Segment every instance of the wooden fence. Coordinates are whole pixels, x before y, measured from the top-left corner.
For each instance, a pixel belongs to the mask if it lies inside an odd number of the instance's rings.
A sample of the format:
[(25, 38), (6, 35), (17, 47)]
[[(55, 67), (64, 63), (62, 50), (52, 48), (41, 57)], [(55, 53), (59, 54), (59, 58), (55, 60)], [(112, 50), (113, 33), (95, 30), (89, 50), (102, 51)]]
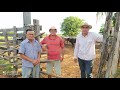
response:
[[(6, 61), (10, 62), (6, 64), (0, 64), (0, 68), (1, 66), (2, 68), (7, 66), (10, 65), (14, 65), (12, 66), (17, 69), (15, 71), (17, 72), (18, 68), (21, 68), (22, 63), (21, 62), (21, 58), (20, 58), (18, 53), (19, 45), (25, 38), (25, 32), (24, 27), (18, 28), (15, 26), (13, 28), (5, 29), (0, 29), (0, 60)], [(41, 27), (39, 24), (38, 20), (34, 19), (33, 22), (34, 25), (32, 25), (26, 26), (26, 29), (29, 28), (33, 29), (35, 31), (36, 35), (36, 37), (40, 36), (39, 31), (40, 33)]]
[[(17, 70), (22, 67), (21, 59), (18, 53), (19, 45), (25, 38), (25, 32), (24, 27), (18, 28), (15, 26), (13, 28), (5, 29), (0, 29), (0, 60), (9, 61), (9, 63), (5, 64), (0, 64), (0, 67), (5, 67), (9, 65), (11, 65), (15, 68), (14, 73), (10, 74), (12, 73), (9, 73), (9, 77), (11, 75), (13, 78), (14, 76), (17, 77), (21, 74), (18, 74)], [(40, 40), (40, 36), (39, 38), (40, 34), (41, 36), (40, 31), (42, 28), (39, 24), (39, 21), (35, 19), (33, 21), (33, 25), (30, 25), (25, 27), (26, 29), (29, 28), (33, 29), (35, 32), (35, 37), (39, 42)], [(39, 63), (46, 63), (53, 62), (48, 60), (44, 60)], [(42, 74), (49, 75), (49, 74), (43, 71), (41, 71)], [(53, 74), (50, 76), (57, 77), (59, 77)], [(40, 53), (43, 54), (47, 54), (44, 52)]]

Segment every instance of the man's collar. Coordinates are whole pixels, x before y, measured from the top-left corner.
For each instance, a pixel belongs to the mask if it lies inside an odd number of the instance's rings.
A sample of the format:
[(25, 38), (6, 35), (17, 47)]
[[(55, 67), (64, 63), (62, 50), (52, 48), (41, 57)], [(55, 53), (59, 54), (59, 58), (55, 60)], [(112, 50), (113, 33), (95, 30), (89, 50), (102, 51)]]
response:
[[(26, 38), (26, 42), (29, 42), (29, 39)], [(36, 41), (34, 38), (34, 43)]]
[[(52, 34), (49, 34), (49, 38), (51, 35)], [(56, 34), (55, 36), (57, 36)]]
[[(53, 40), (57, 38), (57, 36), (56, 34), (54, 39), (51, 40)], [(50, 38), (48, 39), (51, 39), (50, 35), (51, 37), (51, 33), (48, 37)]]
[(88, 34), (85, 36), (83, 36), (82, 32), (81, 35), (83, 37), (88, 37), (89, 33), (88, 31)]

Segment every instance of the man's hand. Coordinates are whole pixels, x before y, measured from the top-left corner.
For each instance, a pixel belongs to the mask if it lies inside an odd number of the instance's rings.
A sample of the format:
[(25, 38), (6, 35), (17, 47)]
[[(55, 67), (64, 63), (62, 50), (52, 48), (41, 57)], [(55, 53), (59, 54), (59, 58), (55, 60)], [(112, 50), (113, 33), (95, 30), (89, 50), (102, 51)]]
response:
[(77, 61), (77, 58), (74, 58), (74, 62), (77, 63), (78, 59)]
[(33, 65), (35, 66), (39, 63), (38, 62), (37, 60), (32, 60)]
[(47, 46), (47, 44), (43, 44), (45, 45), (42, 45), (42, 50), (47, 52), (48, 51)]
[(40, 59), (37, 59), (39, 65), (40, 62)]
[(65, 56), (61, 56), (61, 63), (63, 61), (64, 57)]
[(38, 65), (40, 63), (40, 59), (37, 59), (33, 61), (36, 61), (35, 65)]

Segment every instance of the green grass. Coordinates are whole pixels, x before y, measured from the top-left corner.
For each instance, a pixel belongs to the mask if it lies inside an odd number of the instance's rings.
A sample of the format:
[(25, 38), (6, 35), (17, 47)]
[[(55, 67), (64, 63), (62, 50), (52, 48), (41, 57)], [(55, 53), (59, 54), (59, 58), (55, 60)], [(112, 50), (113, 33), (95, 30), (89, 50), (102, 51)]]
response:
[(6, 33), (8, 34), (14, 34), (14, 31), (10, 31), (8, 32)]
[(118, 68), (116, 74), (113, 76), (116, 78), (120, 78), (120, 68)]
[(2, 44), (5, 44), (5, 42), (0, 42), (0, 46)]
[(0, 64), (8, 64), (10, 62), (5, 60), (0, 60)]
[[(5, 66), (1, 66), (3, 67), (3, 71), (12, 71), (13, 69), (13, 65), (7, 65)], [(5, 64), (9, 64), (11, 62), (4, 60), (0, 60), (0, 65)]]
[[(3, 40), (6, 38), (4, 36), (0, 36), (0, 39)], [(8, 40), (13, 40), (13, 37), (8, 37)]]
[(4, 37), (2, 36), (0, 36), (0, 40), (1, 38), (3, 41)]
[(13, 40), (13, 37), (8, 37), (8, 40)]

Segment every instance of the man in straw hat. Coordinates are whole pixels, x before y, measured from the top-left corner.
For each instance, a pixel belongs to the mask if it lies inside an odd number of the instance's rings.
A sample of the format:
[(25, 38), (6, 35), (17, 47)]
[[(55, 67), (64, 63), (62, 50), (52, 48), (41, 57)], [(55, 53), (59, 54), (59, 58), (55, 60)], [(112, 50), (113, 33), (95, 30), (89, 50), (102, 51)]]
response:
[(92, 72), (93, 62), (94, 58), (95, 60), (95, 43), (96, 41), (101, 42), (103, 41), (103, 36), (99, 34), (97, 34), (93, 32), (89, 32), (89, 31), (92, 27), (92, 26), (85, 22), (80, 28), (81, 28), (81, 33), (79, 34), (78, 35), (76, 39), (76, 42), (74, 52), (74, 61), (77, 62), (77, 59), (80, 67), (81, 73), (81, 78), (93, 78)]
[[(60, 60), (61, 62), (64, 58), (64, 42), (61, 37), (60, 37), (56, 35), (57, 31), (57, 29), (53, 26), (49, 29), (50, 35), (46, 37), (41, 41), (41, 43), (42, 47), (45, 43), (46, 45), (48, 54), (47, 57), (48, 55), (48, 60), (52, 60), (52, 62), (47, 63), (46, 70), (47, 68), (47, 72), (48, 74), (52, 74), (53, 66), (55, 70), (57, 76), (60, 76), (61, 74), (61, 64)], [(50, 77), (52, 76), (48, 75), (48, 78), (52, 78)]]

